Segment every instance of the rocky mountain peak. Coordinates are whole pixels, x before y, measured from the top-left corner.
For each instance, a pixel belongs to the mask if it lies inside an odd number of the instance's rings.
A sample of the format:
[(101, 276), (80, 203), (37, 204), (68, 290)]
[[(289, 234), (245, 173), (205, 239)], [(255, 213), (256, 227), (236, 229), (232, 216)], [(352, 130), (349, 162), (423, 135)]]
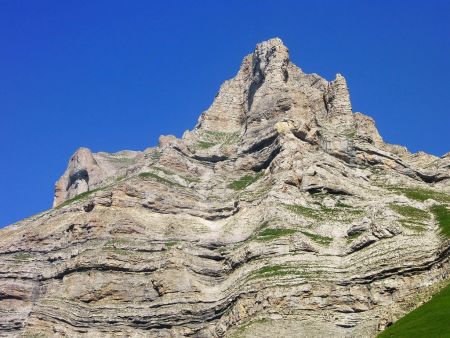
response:
[(56, 184), (54, 208), (0, 230), (0, 336), (81, 336), (104, 337), (120, 336), (197, 337), (371, 337), (416, 305), (450, 276), (448, 230), (440, 223), (450, 216), (450, 156), (437, 157), (423, 153), (412, 154), (404, 147), (385, 143), (378, 132), (373, 119), (361, 113), (353, 112), (346, 80), (339, 73), (334, 81), (327, 81), (316, 74), (306, 74), (290, 61), (287, 48), (276, 38), (259, 44), (244, 60), (236, 76), (223, 84), (210, 107), (202, 113), (196, 126), (179, 138), (169, 135), (160, 137), (158, 146), (139, 151), (104, 152), (94, 153), (82, 147), (70, 158), (67, 169)]
[(258, 91), (267, 87), (275, 88), (286, 82), (288, 77), (287, 68), (289, 64), (289, 56), (288, 49), (278, 37), (258, 44), (252, 54), (247, 55), (244, 59), (237, 75), (232, 79), (224, 83), (211, 106), (200, 118), (197, 127), (202, 129), (211, 131), (227, 129), (233, 132), (243, 132), (245, 128), (247, 117), (252, 108), (253, 102)]
[[(278, 37), (257, 44), (253, 52), (245, 57), (236, 76), (223, 84), (210, 107), (201, 115), (197, 124), (192, 131), (186, 131), (181, 140), (171, 136), (161, 137), (158, 152), (168, 154), (177, 149), (192, 158), (213, 163), (224, 163), (228, 160), (234, 162), (234, 168), (238, 170), (262, 170), (276, 155), (285, 162), (296, 156), (298, 142), (308, 144), (312, 154), (323, 152), (331, 155), (352, 165), (361, 165), (367, 162), (366, 152), (381, 154), (394, 152), (394, 156), (398, 156), (397, 148), (384, 143), (376, 128), (373, 119), (361, 113), (353, 113), (346, 79), (339, 72), (333, 81), (327, 81), (316, 74), (307, 74), (290, 62), (288, 49)], [(66, 171), (56, 185), (54, 206), (83, 192), (104, 185), (120, 173), (139, 171), (145, 166), (145, 156), (136, 152), (123, 152), (119, 155), (102, 153), (92, 155), (88, 149), (80, 149), (72, 158)], [(428, 174), (402, 168), (407, 166), (402, 164), (399, 169), (411, 176), (428, 178)], [(252, 161), (242, 155), (251, 153), (262, 148), (266, 153), (259, 153)], [(307, 191), (311, 188), (305, 179), (301, 188)], [(335, 185), (328, 187), (324, 183), (319, 189), (333, 190)], [(271, 170), (275, 170), (278, 160), (271, 163)], [(171, 161), (169, 156), (168, 165), (177, 165)], [(300, 178), (286, 178), (294, 181)]]
[(224, 83), (210, 108), (201, 116), (196, 129), (211, 130), (229, 130), (233, 132), (244, 133), (249, 129), (260, 128), (262, 124), (273, 124), (274, 120), (294, 117), (305, 122), (317, 119), (323, 123), (331, 117), (351, 114), (352, 110), (346, 80), (341, 74), (337, 74), (336, 79), (330, 83), (316, 74), (305, 74), (296, 66), (290, 62), (288, 49), (278, 37), (256, 45), (254, 52), (245, 58), (236, 77)]
[(287, 48), (279, 38), (274, 38), (258, 44), (257, 44), (251, 58), (252, 64), (252, 84), (257, 85), (267, 80), (276, 82), (280, 81), (285, 82), (287, 77), (286, 68), (289, 62), (289, 52)]
[(330, 115), (348, 114), (352, 114), (352, 108), (350, 100), (350, 96), (349, 91), (346, 80), (339, 72), (336, 76), (335, 80), (329, 83), (326, 93), (324, 98), (327, 110)]

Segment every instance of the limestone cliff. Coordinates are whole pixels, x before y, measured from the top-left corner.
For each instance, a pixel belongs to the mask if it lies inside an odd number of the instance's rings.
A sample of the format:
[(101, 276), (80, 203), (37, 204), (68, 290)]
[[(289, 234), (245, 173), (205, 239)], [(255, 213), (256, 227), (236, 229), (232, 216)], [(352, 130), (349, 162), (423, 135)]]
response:
[(201, 115), (194, 129), (184, 133), (183, 137), (162, 136), (158, 146), (141, 152), (95, 153), (81, 147), (71, 158), (67, 170), (56, 184), (54, 208), (0, 230), (0, 336), (183, 337), (371, 337), (419, 303), (448, 278), (450, 241), (442, 232), (434, 209), (446, 210), (450, 203), (450, 158), (448, 154), (440, 158), (423, 153), (411, 154), (406, 148), (384, 143), (370, 117), (353, 111), (345, 78), (339, 73), (331, 83), (315, 74), (306, 74), (289, 60), (289, 51), (279, 38), (257, 44), (254, 52), (245, 57), (236, 76), (222, 85), (211, 107)]

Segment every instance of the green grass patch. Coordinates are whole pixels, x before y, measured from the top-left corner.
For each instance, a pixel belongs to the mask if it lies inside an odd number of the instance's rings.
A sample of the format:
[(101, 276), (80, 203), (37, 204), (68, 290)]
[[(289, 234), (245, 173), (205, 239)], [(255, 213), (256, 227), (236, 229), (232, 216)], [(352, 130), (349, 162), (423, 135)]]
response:
[(30, 253), (24, 252), (20, 252), (13, 255), (13, 260), (17, 262), (21, 262), (26, 261), (32, 258), (34, 256)]
[(353, 209), (345, 205), (345, 207), (336, 205), (336, 208), (329, 208), (321, 205), (318, 209), (306, 207), (299, 205), (290, 205), (284, 204), (284, 207), (288, 210), (299, 215), (307, 217), (313, 219), (323, 221), (332, 219), (336, 219), (344, 221), (348, 221), (363, 215), (363, 210), (353, 208)]
[(45, 334), (41, 333), (31, 333), (27, 332), (21, 337), (26, 338), (46, 338), (47, 336)]
[(120, 255), (131, 255), (135, 252), (126, 249), (117, 247), (113, 244), (108, 244), (104, 246), (103, 249), (114, 253)]
[(409, 219), (420, 221), (425, 221), (430, 219), (430, 215), (427, 211), (410, 206), (394, 204), (390, 204), (390, 208), (396, 212), (397, 213)]
[(277, 275), (284, 275), (288, 273), (287, 267), (279, 265), (274, 265), (276, 266), (266, 266), (262, 268), (260, 268), (257, 272), (256, 270), (256, 275), (260, 275), (259, 276), (263, 275), (266, 277)]
[(389, 327), (377, 336), (377, 338), (389, 338), (393, 337), (398, 338), (410, 338), (414, 337), (435, 338), (450, 337), (450, 327), (449, 323), (450, 313), (450, 284), (445, 287), (445, 288), (435, 295), (433, 296), (431, 300), (409, 313)]
[(423, 232), (426, 228), (426, 223), (423, 223), (430, 219), (430, 215), (427, 211), (416, 208), (411, 206), (395, 204), (390, 204), (389, 207), (398, 214), (404, 217), (399, 221), (404, 227), (417, 232)]
[(188, 182), (191, 183), (196, 183), (200, 182), (200, 179), (198, 177), (186, 176), (181, 177)]
[(347, 130), (343, 135), (348, 138), (355, 138), (357, 134), (356, 130)]
[(150, 172), (143, 172), (138, 175), (139, 177), (140, 178), (144, 180), (153, 180), (168, 186), (173, 187), (184, 187), (178, 183), (167, 179), (157, 175), (157, 174)]
[(424, 201), (428, 199), (433, 199), (437, 201), (442, 202), (450, 203), (450, 195), (442, 192), (438, 192), (433, 190), (415, 187), (388, 187), (388, 189), (393, 191), (402, 193), (407, 197), (414, 200), (420, 201)]
[(134, 241), (129, 239), (121, 238), (114, 238), (109, 240), (104, 244), (104, 245), (102, 249), (121, 255), (131, 255), (136, 252), (135, 251), (125, 248), (119, 247), (121, 246), (125, 246), (132, 243)]
[(217, 145), (224, 145), (235, 144), (239, 142), (241, 138), (240, 137), (240, 133), (214, 132), (216, 131), (203, 131), (200, 136), (201, 140), (197, 141), (196, 147), (200, 149), (207, 149)]
[(401, 219), (399, 222), (406, 228), (407, 228), (416, 232), (422, 232), (426, 230), (426, 224), (415, 222), (417, 221), (410, 221), (406, 219)]
[(266, 278), (275, 277), (292, 276), (296, 276), (304, 278), (309, 278), (320, 273), (319, 271), (308, 271), (299, 267), (292, 266), (286, 265), (274, 265), (268, 266), (263, 267), (256, 271), (252, 272), (250, 279)]
[(90, 190), (79, 194), (70, 199), (65, 201), (56, 207), (54, 208), (57, 209), (61, 208), (63, 207), (74, 202), (87, 198), (90, 195), (97, 191), (101, 190), (103, 188), (95, 188), (97, 189)]
[(175, 246), (179, 243), (176, 241), (168, 241), (170, 242), (166, 242), (164, 243), (165, 247), (170, 248)]
[[(155, 166), (151, 168), (158, 171), (159, 171), (163, 173), (168, 176), (177, 176), (181, 178), (190, 183), (195, 182), (200, 182), (200, 180), (198, 178), (185, 176), (180, 175), (170, 170), (163, 167), (157, 166)], [(171, 182), (174, 183), (176, 182)]]
[(212, 147), (216, 145), (217, 145), (217, 143), (202, 141), (198, 141), (197, 144), (197, 148), (202, 149), (207, 149)]
[(158, 166), (154, 166), (153, 168), (164, 173), (165, 174), (170, 176), (172, 175), (176, 175), (175, 173), (165, 168)]
[(435, 205), (431, 207), (431, 211), (432, 211), (441, 229), (441, 231), (446, 237), (450, 237), (450, 211), (447, 206), (443, 205)]
[(259, 172), (254, 175), (247, 175), (239, 179), (234, 181), (228, 185), (228, 187), (236, 191), (245, 189), (246, 188), (263, 176), (264, 174), (263, 172)]
[(237, 132), (233, 133), (224, 132), (210, 131), (204, 131), (202, 137), (207, 141), (209, 141), (224, 144), (234, 144), (239, 142), (240, 140), (240, 133)]
[(299, 215), (308, 217), (313, 219), (322, 220), (322, 216), (320, 212), (320, 210), (306, 207), (299, 205), (284, 205), (285, 208), (290, 211)]
[(126, 178), (126, 175), (121, 175), (117, 177), (116, 177), (115, 181), (117, 182), (121, 181)]
[(355, 209), (349, 209), (352, 207), (346, 206), (342, 207), (338, 205), (337, 204), (335, 208), (329, 208), (322, 206), (320, 210), (321, 212), (327, 216), (340, 215), (345, 215), (354, 217), (361, 216), (364, 212), (365, 211), (359, 209), (353, 208)]
[(329, 237), (323, 236), (316, 234), (304, 231), (299, 231), (303, 234), (314, 241), (322, 245), (328, 246), (333, 240), (333, 238)]
[(265, 229), (259, 233), (256, 239), (260, 241), (268, 241), (273, 240), (280, 237), (287, 236), (288, 236), (297, 232), (297, 230), (291, 229), (285, 229), (271, 228), (267, 228)]
[(125, 244), (130, 243), (130, 240), (122, 238), (115, 238), (107, 241), (106, 244), (107, 246), (111, 246), (117, 244)]

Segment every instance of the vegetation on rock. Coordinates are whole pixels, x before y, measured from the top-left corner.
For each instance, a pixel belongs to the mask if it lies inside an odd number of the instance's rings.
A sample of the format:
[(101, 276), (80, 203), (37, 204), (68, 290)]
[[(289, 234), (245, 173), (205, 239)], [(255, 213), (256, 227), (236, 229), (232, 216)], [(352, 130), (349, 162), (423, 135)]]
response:
[(450, 237), (450, 211), (447, 206), (443, 205), (435, 205), (431, 207), (431, 210), (435, 216), (436, 219), (441, 229), (441, 231), (445, 236)]
[(411, 338), (415, 337), (432, 338), (437, 338), (450, 337), (450, 327), (449, 323), (450, 315), (450, 284), (445, 287), (445, 288), (435, 295), (433, 296), (431, 300), (409, 313), (400, 319), (381, 333), (379, 334), (377, 338)]
[(152, 172), (143, 172), (138, 175), (139, 177), (140, 178), (144, 180), (154, 180), (158, 182), (166, 185), (172, 187), (183, 187), (183, 186), (176, 182), (169, 180), (158, 175)]
[(402, 193), (407, 197), (414, 200), (420, 201), (424, 201), (428, 199), (433, 199), (439, 202), (445, 202), (450, 203), (450, 195), (446, 193), (424, 188), (414, 187), (397, 187), (389, 187), (391, 190)]
[(246, 188), (255, 182), (265, 174), (262, 172), (260, 172), (253, 175), (246, 175), (239, 179), (234, 181), (228, 185), (228, 187), (234, 190), (242, 190)]

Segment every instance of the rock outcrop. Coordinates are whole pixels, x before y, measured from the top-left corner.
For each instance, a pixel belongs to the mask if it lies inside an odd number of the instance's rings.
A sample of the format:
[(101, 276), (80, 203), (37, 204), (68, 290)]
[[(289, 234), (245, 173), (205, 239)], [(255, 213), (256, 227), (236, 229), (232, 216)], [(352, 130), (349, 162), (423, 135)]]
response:
[(315, 74), (307, 74), (290, 62), (288, 50), (278, 38), (257, 45), (253, 53), (245, 57), (236, 77), (224, 83), (210, 108), (202, 114), (194, 130), (185, 132), (182, 138), (162, 136), (158, 146), (141, 152), (95, 153), (81, 147), (71, 158), (67, 170), (56, 184), (54, 208), (0, 230), (0, 336), (183, 337), (371, 337), (421, 302), (448, 279), (450, 242), (441, 231), (435, 208), (446, 211), (450, 203), (450, 156), (436, 157), (424, 153), (412, 154), (405, 148), (383, 142), (371, 117), (352, 111), (347, 83), (341, 74), (331, 83)]
[(92, 190), (99, 186), (105, 185), (109, 179), (122, 175), (125, 176), (134, 166), (142, 156), (138, 151), (123, 151), (113, 154), (103, 153), (92, 153), (88, 148), (79, 148), (71, 158), (67, 168), (63, 175), (55, 184), (55, 191), (53, 208), (68, 200), (78, 195)]

